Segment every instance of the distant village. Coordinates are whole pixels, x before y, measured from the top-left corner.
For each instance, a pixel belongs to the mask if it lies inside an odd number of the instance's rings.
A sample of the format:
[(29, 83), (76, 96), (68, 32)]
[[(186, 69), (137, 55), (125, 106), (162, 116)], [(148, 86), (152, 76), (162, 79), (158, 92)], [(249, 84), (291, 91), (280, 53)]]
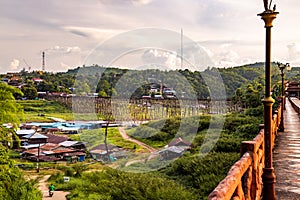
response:
[[(107, 146), (103, 143), (96, 146), (88, 150), (87, 150), (85, 141), (73, 141), (67, 136), (70, 134), (78, 134), (79, 131), (85, 129), (96, 129), (101, 128), (106, 125), (106, 121), (94, 121), (90, 122), (81, 122), (77, 123), (63, 122), (39, 123), (34, 122), (30, 123), (25, 123), (21, 125), (19, 130), (16, 130), (16, 135), (20, 138), (21, 146), (14, 149), (19, 152), (22, 158), (34, 162), (53, 162), (62, 161), (71, 163), (84, 161), (88, 157), (101, 162), (113, 161), (124, 158), (128, 158), (127, 150), (111, 144), (107, 144)], [(174, 139), (164, 148), (153, 153), (160, 156), (160, 160), (168, 160), (180, 157), (184, 152), (192, 148), (192, 143), (179, 137)], [(111, 126), (120, 126), (117, 124), (111, 124)], [(5, 125), (9, 128), (11, 126)]]

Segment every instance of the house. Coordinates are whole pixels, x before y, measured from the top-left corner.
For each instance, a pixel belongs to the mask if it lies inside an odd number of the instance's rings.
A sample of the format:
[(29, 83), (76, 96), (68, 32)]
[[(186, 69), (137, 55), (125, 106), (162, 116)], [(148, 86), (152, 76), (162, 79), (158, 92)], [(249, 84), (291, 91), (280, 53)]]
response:
[(75, 161), (83, 162), (85, 159), (86, 154), (83, 152), (73, 152), (71, 153), (64, 153), (63, 156), (66, 161), (71, 162), (75, 162), (73, 161), (77, 162)]
[[(103, 161), (103, 160), (107, 160), (107, 152), (105, 144), (101, 144), (93, 148), (89, 151), (93, 159)], [(126, 157), (125, 151), (122, 149), (116, 146), (109, 144), (108, 143), (107, 148), (109, 153), (114, 159), (124, 157)], [(121, 153), (122, 152), (124, 153)]]
[(43, 79), (39, 78), (32, 78), (32, 80), (34, 83), (39, 84), (44, 81)]
[(161, 150), (158, 152), (161, 157), (161, 160), (169, 160), (173, 159), (178, 158), (185, 152), (185, 149), (181, 147), (174, 146), (170, 146), (170, 147), (165, 148)]
[(31, 124), (22, 124), (20, 127), (21, 130), (34, 130), (38, 132), (43, 130), (39, 127), (35, 125)]
[(8, 83), (9, 85), (16, 86), (20, 86), (22, 84), (23, 80), (23, 79), (17, 76), (13, 76), (12, 79), (11, 77)]
[(52, 134), (56, 133), (61, 132), (61, 129), (54, 127), (56, 128), (49, 128), (45, 129), (45, 132), (48, 134)]
[(2, 80), (0, 81), (7, 83), (9, 82), (9, 79), (4, 77), (0, 79)]
[(187, 149), (189, 149), (193, 147), (192, 143), (179, 137), (180, 138), (176, 138), (171, 141), (171, 142), (166, 146), (171, 147), (173, 146), (180, 147), (186, 150)]
[(175, 138), (163, 149), (159, 151), (160, 157), (161, 155), (161, 160), (168, 160), (180, 157), (185, 151), (190, 149), (193, 147), (192, 143), (179, 137), (180, 138)]
[(18, 130), (17, 129), (16, 134), (22, 141), (22, 139), (26, 139), (26, 142), (27, 140), (28, 139), (23, 137), (27, 135), (34, 134), (36, 131), (33, 129), (20, 129), (22, 130)]
[(73, 148), (64, 147), (59, 144), (48, 143), (35, 148), (33, 148), (22, 152), (23, 157), (30, 160), (35, 161), (39, 160), (40, 161), (45, 161), (49, 160), (49, 159), (54, 161), (63, 160), (70, 162), (79, 161), (84, 161), (86, 153)]
[(27, 142), (30, 144), (43, 144), (47, 143), (47, 141), (48, 137), (39, 133), (35, 132), (36, 133), (33, 133), (23, 136), (24, 139), (27, 139)]
[(64, 147), (69, 147), (80, 150), (85, 150), (86, 148), (85, 142), (77, 141), (65, 141), (58, 144)]
[(59, 144), (66, 141), (70, 140), (68, 137), (62, 136), (51, 134), (46, 134), (46, 135), (48, 138), (47, 142), (50, 143)]

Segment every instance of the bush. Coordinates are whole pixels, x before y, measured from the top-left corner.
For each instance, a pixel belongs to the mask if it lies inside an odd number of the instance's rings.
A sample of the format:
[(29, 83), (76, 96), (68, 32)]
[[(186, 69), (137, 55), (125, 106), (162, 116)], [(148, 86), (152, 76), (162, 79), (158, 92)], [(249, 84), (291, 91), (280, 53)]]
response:
[(159, 177), (152, 174), (140, 174), (128, 173), (108, 168), (101, 172), (93, 172), (87, 173), (79, 179), (80, 178), (73, 178), (68, 182), (62, 184), (58, 184), (57, 188), (70, 191), (72, 192), (66, 197), (70, 200), (76, 200), (80, 198), (91, 199), (122, 199), (126, 200), (137, 199), (146, 200), (150, 199), (154, 200), (159, 199), (198, 199), (198, 196), (194, 194), (191, 190), (185, 188), (179, 184), (171, 180), (164, 178)]
[(169, 166), (159, 171), (162, 175), (166, 175), (171, 179), (175, 180), (180, 183), (187, 187), (193, 187), (199, 195), (201, 199), (206, 199), (210, 193), (217, 185), (227, 174), (232, 165), (239, 159), (239, 153), (218, 153), (212, 152), (201, 158), (198, 156), (192, 157), (194, 158), (188, 157), (179, 158)]
[(74, 169), (70, 167), (69, 167), (65, 169), (65, 173), (64, 171), (65, 176), (70, 176), (71, 178), (74, 174)]
[(245, 115), (257, 117), (261, 118), (263, 115), (264, 110), (263, 109), (263, 105), (259, 106), (255, 108), (250, 108), (244, 111)]

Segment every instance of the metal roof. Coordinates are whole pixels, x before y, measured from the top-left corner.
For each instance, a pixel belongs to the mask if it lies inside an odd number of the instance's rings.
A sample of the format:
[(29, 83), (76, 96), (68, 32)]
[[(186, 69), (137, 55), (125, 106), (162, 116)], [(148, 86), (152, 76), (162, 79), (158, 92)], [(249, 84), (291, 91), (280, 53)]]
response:
[(78, 141), (65, 141), (58, 144), (65, 147), (68, 147), (73, 146), (73, 145), (78, 143)]
[(31, 129), (29, 130), (17, 130), (16, 133), (18, 135), (25, 135), (34, 134), (35, 132), (35, 130)]
[(34, 134), (29, 134), (24, 136), (24, 138), (31, 139), (47, 139), (48, 137), (44, 135), (37, 133), (32, 133)]

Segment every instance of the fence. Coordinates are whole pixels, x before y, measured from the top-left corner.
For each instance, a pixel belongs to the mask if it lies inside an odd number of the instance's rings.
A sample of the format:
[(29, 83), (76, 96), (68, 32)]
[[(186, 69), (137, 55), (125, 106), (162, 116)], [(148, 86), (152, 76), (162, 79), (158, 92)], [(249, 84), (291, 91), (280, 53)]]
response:
[[(232, 166), (227, 175), (218, 185), (212, 192), (208, 197), (208, 200), (260, 200), (262, 192), (262, 176), (264, 164), (264, 126), (260, 124), (260, 130), (257, 136), (251, 141), (243, 141), (241, 145), (241, 158)], [(282, 109), (280, 105), (278, 109), (275, 113), (272, 118), (271, 141), (272, 148), (274, 148), (275, 139), (276, 139), (281, 118)]]
[(298, 103), (298, 98), (294, 97), (289, 97), (289, 101), (294, 109), (299, 115), (300, 113), (300, 105)]

